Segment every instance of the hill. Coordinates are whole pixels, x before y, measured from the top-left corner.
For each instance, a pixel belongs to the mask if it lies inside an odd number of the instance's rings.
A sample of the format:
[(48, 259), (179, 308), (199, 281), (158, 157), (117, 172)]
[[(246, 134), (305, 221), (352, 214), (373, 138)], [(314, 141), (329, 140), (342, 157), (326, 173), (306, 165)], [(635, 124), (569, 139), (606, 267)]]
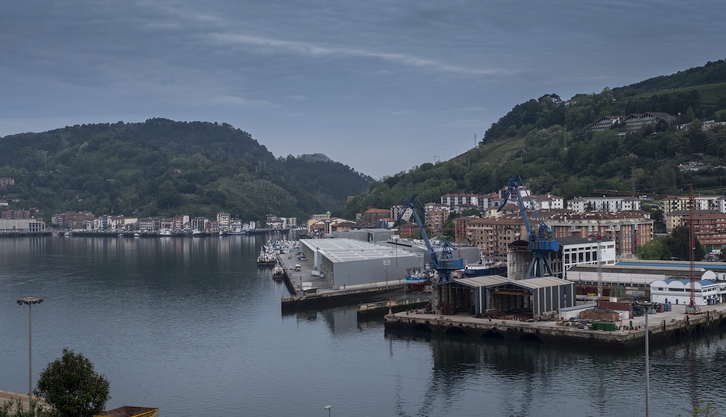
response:
[[(726, 154), (726, 125), (702, 129), (705, 120), (726, 121), (726, 61), (721, 60), (667, 76), (657, 77), (627, 86), (604, 90), (597, 94), (579, 94), (566, 101), (556, 94), (547, 94), (517, 105), (490, 127), (477, 147), (448, 161), (436, 164), (427, 163), (370, 184), (369, 192), (350, 201), (342, 213), (348, 217), (370, 206), (385, 207), (402, 203), (406, 197), (416, 192), (421, 200), (437, 202), (442, 194), (459, 192), (476, 193), (490, 193), (502, 188), (511, 175), (519, 172), (535, 193), (551, 192), (566, 198), (590, 195), (595, 188), (627, 190), (634, 186), (637, 190), (660, 193), (676, 193), (690, 183), (700, 193), (724, 193), (723, 178), (726, 173), (720, 159)], [(586, 128), (603, 116), (624, 116), (648, 112), (669, 113), (673, 118), (631, 132), (624, 123), (614, 124), (610, 130), (593, 131)]]
[(0, 138), (0, 177), (13, 177), (16, 184), (0, 189), (0, 198), (14, 201), (10, 208), (39, 208), (45, 217), (68, 210), (91, 211), (95, 214), (119, 214), (139, 216), (168, 216), (181, 213), (197, 216), (213, 216), (220, 211), (226, 211), (243, 220), (259, 220), (269, 213), (287, 217), (308, 217), (311, 213), (338, 209), (344, 205), (349, 194), (363, 192), (371, 179), (323, 155), (277, 158), (247, 133), (230, 125), (204, 122), (180, 122), (157, 118), (141, 123), (126, 123), (77, 125), (40, 133), (26, 133)]

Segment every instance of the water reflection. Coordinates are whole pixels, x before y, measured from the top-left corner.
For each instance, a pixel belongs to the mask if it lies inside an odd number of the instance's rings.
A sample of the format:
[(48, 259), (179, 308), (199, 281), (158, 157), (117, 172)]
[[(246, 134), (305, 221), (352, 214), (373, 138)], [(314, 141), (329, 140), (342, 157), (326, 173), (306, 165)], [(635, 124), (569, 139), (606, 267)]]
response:
[[(280, 317), (280, 299), (288, 294), (283, 286), (271, 279), (270, 271), (255, 268), (262, 237), (229, 236), (200, 238), (44, 238), (0, 239), (0, 287), (5, 301), (0, 302), (0, 389), (23, 391), (27, 386), (27, 311), (19, 308), (14, 300), (31, 294), (46, 299), (33, 315), (35, 369), (39, 371), (67, 346), (87, 355), (112, 380), (112, 406), (131, 404), (161, 406), (164, 415), (318, 415), (325, 404), (333, 404), (333, 414), (352, 416), (389, 415), (409, 416), (476, 415), (509, 416), (602, 416), (643, 414), (644, 378), (643, 352), (639, 349), (626, 352), (552, 346), (539, 343), (446, 336), (385, 333), (380, 318), (357, 319), (356, 307), (303, 312)], [(721, 332), (675, 345), (656, 347), (651, 356), (651, 401), (653, 415), (690, 415), (694, 404), (709, 402), (719, 405), (726, 364), (726, 340)]]
[[(494, 391), (499, 401), (496, 405), (488, 405), (503, 415), (540, 415), (544, 395), (574, 404), (561, 410), (569, 415), (614, 415), (617, 408), (629, 409), (644, 407), (644, 369), (643, 352), (636, 350), (618, 351), (561, 346), (552, 346), (534, 342), (522, 342), (493, 339), (474, 339), (463, 336), (429, 334), (408, 335), (390, 331), (385, 334), (395, 352), (394, 342), (419, 343), (428, 345), (431, 349), (432, 367), (429, 380), (417, 415), (425, 415), (425, 410), (451, 406), (468, 390)], [(698, 404), (717, 403), (718, 395), (711, 387), (718, 386), (725, 372), (723, 366), (726, 359), (726, 346), (723, 331), (708, 334), (677, 346), (664, 347), (651, 355), (651, 400), (661, 412), (653, 415), (675, 415), (674, 409), (688, 413)], [(674, 383), (684, 395), (678, 400), (671, 394)], [(482, 385), (473, 387), (471, 381), (478, 381)], [(398, 415), (406, 415), (399, 406)], [(573, 396), (579, 399), (573, 402)], [(558, 415), (553, 412), (546, 415)]]

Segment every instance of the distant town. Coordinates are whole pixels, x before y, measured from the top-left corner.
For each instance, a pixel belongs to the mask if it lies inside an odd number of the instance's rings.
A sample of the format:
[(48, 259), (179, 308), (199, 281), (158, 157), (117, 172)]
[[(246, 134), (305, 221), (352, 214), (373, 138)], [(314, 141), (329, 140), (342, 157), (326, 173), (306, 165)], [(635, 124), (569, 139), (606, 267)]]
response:
[[(43, 221), (34, 217), (36, 210), (0, 210), (0, 234), (50, 233), (49, 231), (111, 233), (141, 233), (145, 235), (238, 234), (278, 230), (298, 229), (309, 238), (323, 238), (337, 232), (361, 229), (380, 228), (391, 229), (398, 218), (402, 219), (396, 234), (402, 238), (418, 236), (418, 226), (410, 220), (412, 208), (402, 205), (387, 208), (370, 207), (352, 219), (332, 217), (330, 212), (313, 215), (299, 225), (296, 218), (269, 214), (263, 222), (247, 222), (231, 217), (229, 213), (219, 212), (214, 219), (180, 214), (173, 217), (130, 217), (119, 215), (94, 216), (91, 212), (68, 212), (52, 214), (50, 227)], [(578, 237), (612, 242), (616, 258), (632, 258), (637, 247), (656, 238), (655, 222), (649, 211), (642, 210), (641, 204), (650, 203), (658, 206), (662, 212), (666, 233), (670, 233), (675, 227), (688, 224), (689, 196), (633, 195), (629, 192), (602, 190), (600, 196), (575, 198), (567, 201), (555, 195), (531, 195), (524, 187), (526, 209), (534, 214), (533, 219), (545, 222), (552, 229), (554, 238)], [(505, 262), (509, 245), (518, 240), (526, 240), (526, 227), (517, 204), (510, 203), (501, 208), (504, 190), (489, 194), (454, 193), (441, 196), (439, 202), (423, 203), (426, 227), (431, 235), (448, 234), (459, 245), (480, 248), (483, 259)], [(695, 210), (694, 224), (698, 240), (709, 251), (719, 251), (726, 243), (726, 196), (694, 196)], [(0, 183), (11, 184), (13, 179), (0, 178)]]

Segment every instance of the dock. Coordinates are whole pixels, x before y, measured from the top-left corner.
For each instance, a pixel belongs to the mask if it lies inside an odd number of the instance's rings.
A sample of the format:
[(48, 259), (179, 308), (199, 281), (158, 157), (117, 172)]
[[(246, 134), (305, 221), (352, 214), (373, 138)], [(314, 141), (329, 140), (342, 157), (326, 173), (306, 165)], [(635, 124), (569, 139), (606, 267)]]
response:
[(284, 269), (284, 282), (291, 296), (281, 300), (281, 306), (283, 314), (292, 313), (296, 311), (359, 304), (359, 315), (368, 315), (379, 314), (383, 316), (389, 311), (404, 311), (422, 307), (429, 302), (429, 293), (405, 291), (403, 280), (391, 281), (390, 285), (337, 289), (333, 289), (331, 281), (325, 277), (312, 273), (315, 271), (312, 260), (299, 260), (297, 251), (278, 255), (278, 262)]
[[(645, 346), (645, 316), (623, 320), (613, 331), (586, 329), (578, 328), (571, 323), (559, 321), (525, 321), (496, 319), (487, 317), (476, 317), (466, 314), (446, 315), (426, 314), (421, 311), (407, 311), (385, 315), (384, 324), (386, 332), (403, 333), (426, 332), (440, 334), (457, 334), (477, 338), (496, 338), (508, 340), (531, 340), (554, 344), (619, 349), (627, 349)], [(726, 303), (713, 305), (703, 306), (700, 314), (686, 314), (684, 305), (672, 305), (672, 311), (648, 314), (649, 346), (670, 344), (679, 342), (706, 332), (717, 330), (719, 326), (726, 326)]]

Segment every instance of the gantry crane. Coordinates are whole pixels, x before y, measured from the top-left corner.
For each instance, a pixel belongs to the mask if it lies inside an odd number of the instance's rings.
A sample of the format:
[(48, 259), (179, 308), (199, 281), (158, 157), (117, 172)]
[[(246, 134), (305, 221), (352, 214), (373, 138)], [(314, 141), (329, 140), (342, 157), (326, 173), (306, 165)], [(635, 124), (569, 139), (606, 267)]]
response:
[[(513, 193), (517, 196), (520, 212), (526, 227), (528, 238), (529, 248), (533, 254), (533, 258), (525, 278), (541, 277), (554, 275), (548, 261), (549, 254), (559, 250), (559, 241), (552, 238), (552, 231), (537, 214), (538, 223), (535, 231), (530, 222), (520, 189), (524, 184), (519, 174), (516, 174), (509, 179), (506, 192), (501, 205), (498, 211), (501, 211)], [(532, 203), (533, 209), (537, 212), (536, 207)]]

